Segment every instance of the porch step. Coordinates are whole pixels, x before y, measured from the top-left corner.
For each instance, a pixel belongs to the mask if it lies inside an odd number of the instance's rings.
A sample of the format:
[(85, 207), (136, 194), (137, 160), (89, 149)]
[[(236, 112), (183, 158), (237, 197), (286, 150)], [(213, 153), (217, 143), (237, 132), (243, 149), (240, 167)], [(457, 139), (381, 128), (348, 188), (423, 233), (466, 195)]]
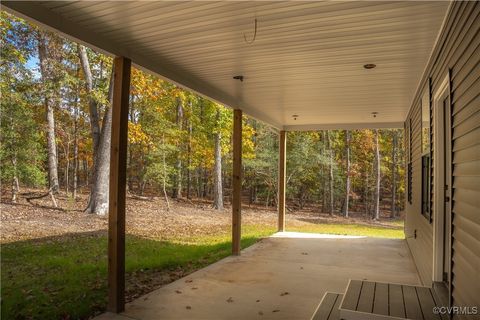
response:
[(339, 308), (343, 295), (338, 293), (326, 292), (314, 313), (311, 320), (340, 320)]
[(438, 305), (434, 293), (431, 288), (420, 286), (414, 286), (386, 283), (355, 280), (350, 280), (340, 305), (339, 313), (341, 319), (350, 320), (389, 320), (393, 319), (402, 320), (406, 319), (413, 320), (443, 320), (441, 316), (434, 313), (434, 307)]

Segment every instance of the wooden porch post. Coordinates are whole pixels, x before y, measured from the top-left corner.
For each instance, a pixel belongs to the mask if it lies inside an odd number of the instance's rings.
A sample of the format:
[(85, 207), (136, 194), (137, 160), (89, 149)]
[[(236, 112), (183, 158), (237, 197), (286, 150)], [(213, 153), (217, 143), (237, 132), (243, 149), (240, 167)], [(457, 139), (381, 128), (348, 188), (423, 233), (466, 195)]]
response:
[(125, 213), (126, 179), (127, 139), (129, 99), (130, 87), (131, 61), (123, 57), (116, 57), (114, 60), (114, 74), (112, 108), (111, 146), (110, 163), (109, 202), (108, 243), (108, 310), (117, 313), (124, 311), (125, 301)]
[(286, 132), (282, 130), (279, 136), (279, 163), (278, 186), (278, 231), (281, 232), (285, 231), (285, 215), (286, 179)]
[(241, 245), (240, 246), (241, 234), (241, 200), (242, 178), (242, 110), (236, 109), (234, 110), (233, 129), (233, 183), (232, 206), (232, 255), (240, 255)]

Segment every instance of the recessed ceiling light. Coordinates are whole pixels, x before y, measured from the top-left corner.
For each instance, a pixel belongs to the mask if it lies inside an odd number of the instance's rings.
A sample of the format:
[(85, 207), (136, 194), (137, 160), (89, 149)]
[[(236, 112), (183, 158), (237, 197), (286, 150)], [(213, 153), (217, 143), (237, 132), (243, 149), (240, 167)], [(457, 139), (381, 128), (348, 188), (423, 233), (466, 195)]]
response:
[(364, 67), (366, 69), (372, 69), (376, 67), (376, 64), (371, 64), (372, 63), (368, 64), (365, 64)]

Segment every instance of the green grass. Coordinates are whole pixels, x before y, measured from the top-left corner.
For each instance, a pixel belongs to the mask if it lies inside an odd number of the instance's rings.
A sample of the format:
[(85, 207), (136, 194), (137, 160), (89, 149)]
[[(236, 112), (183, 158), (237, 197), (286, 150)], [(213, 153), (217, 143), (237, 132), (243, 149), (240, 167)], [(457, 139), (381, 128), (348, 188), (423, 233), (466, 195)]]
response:
[(303, 226), (287, 227), (287, 231), (302, 232), (319, 233), (341, 235), (345, 235), (362, 236), (386, 238), (399, 239), (404, 239), (405, 237), (403, 227), (403, 223), (396, 224), (395, 227), (387, 228), (378, 226), (374, 226), (359, 224), (332, 224), (312, 224)]
[[(60, 237), (18, 242), (2, 245), (1, 291), (2, 289), (1, 319), (82, 319), (103, 311), (106, 305), (107, 253), (107, 239), (104, 233), (85, 233)], [(171, 239), (167, 241), (158, 241), (132, 236), (126, 237), (126, 266), (127, 278), (139, 272), (148, 272), (181, 270), (187, 273), (196, 270), (228, 256), (231, 252), (230, 235), (229, 229), (218, 235)], [(314, 224), (298, 227), (287, 227), (288, 231), (340, 234), (392, 238), (404, 238), (402, 225), (400, 223), (390, 228), (356, 224)], [(260, 239), (276, 232), (275, 228), (262, 225), (244, 225), (242, 229), (242, 248), (248, 247)]]
[[(59, 319), (63, 318), (82, 319), (104, 310), (106, 304), (107, 254), (107, 243), (106, 234), (87, 234), (67, 235), (63, 237), (12, 243), (2, 245), (1, 287), (2, 291), (1, 319)], [(131, 236), (126, 237), (126, 269), (127, 275), (138, 271), (173, 270), (181, 269), (190, 272), (210, 264), (229, 255), (231, 251), (230, 236), (226, 233), (222, 235), (165, 241), (157, 241)], [(250, 246), (261, 238), (271, 234), (276, 230), (263, 226), (247, 226), (243, 228), (242, 248)]]

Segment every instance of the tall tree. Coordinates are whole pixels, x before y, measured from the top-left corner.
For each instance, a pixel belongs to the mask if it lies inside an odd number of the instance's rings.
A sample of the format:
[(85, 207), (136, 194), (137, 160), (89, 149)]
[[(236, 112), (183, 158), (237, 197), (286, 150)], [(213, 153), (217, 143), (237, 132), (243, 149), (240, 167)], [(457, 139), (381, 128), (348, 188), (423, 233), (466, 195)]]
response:
[(44, 91), (44, 101), (46, 112), (46, 120), (47, 124), (46, 128), (47, 138), (48, 167), (49, 191), (55, 208), (57, 205), (54, 195), (59, 192), (58, 168), (57, 149), (55, 131), (55, 109), (59, 107), (60, 101), (60, 80), (62, 76), (62, 71), (57, 64), (62, 60), (61, 52), (63, 43), (59, 37), (39, 30), (37, 34), (38, 48), (38, 55), (40, 67), (40, 71), (43, 83), (47, 86)]
[[(172, 193), (172, 198), (182, 198), (182, 160), (181, 155), (182, 157), (181, 143), (178, 146), (178, 153), (176, 159), (174, 178), (174, 183)], [(184, 114), (182, 97), (177, 97), (176, 110), (176, 123), (178, 130), (179, 135), (182, 136)]]
[(0, 178), (2, 183), (11, 186), (11, 202), (16, 202), (21, 183), (36, 186), (45, 185), (45, 176), (43, 168), (44, 154), (44, 148), (42, 144), (41, 127), (36, 120), (36, 110), (41, 104), (37, 89), (33, 72), (26, 67), (26, 61), (37, 51), (36, 37), (32, 31), (31, 27), (3, 11), (0, 13), (1, 33), (0, 68), (0, 157)]
[(395, 218), (396, 214), (396, 179), (397, 157), (397, 138), (398, 140), (397, 134), (397, 130), (393, 129), (395, 130), (392, 130), (392, 155), (391, 176), (391, 186), (392, 184), (391, 191), (392, 195), (391, 196), (391, 212), (390, 216), (391, 218)]
[(344, 212), (344, 216), (347, 217), (349, 216), (349, 209), (350, 187), (351, 187), (350, 178), (351, 174), (350, 169), (350, 137), (350, 131), (346, 129), (345, 134), (345, 141), (346, 173), (346, 184), (345, 193)]
[(223, 203), (223, 197), (222, 174), (222, 158), (221, 141), (220, 120), (220, 110), (217, 106), (216, 119), (217, 127), (216, 131), (214, 135), (215, 143), (214, 151), (215, 155), (214, 170), (214, 201), (213, 205), (215, 209), (222, 210), (224, 206)]
[[(327, 196), (326, 198), (327, 192), (329, 179), (327, 179), (327, 163), (324, 162), (326, 161), (322, 161), (321, 172), (321, 180), (322, 182), (320, 186), (321, 187), (322, 201), (322, 212), (326, 212), (326, 202)], [(326, 134), (326, 130), (322, 130), (321, 133), (321, 152), (322, 158), (325, 158), (326, 154), (326, 147), (327, 143)], [(330, 177), (329, 175), (328, 178)]]
[(105, 215), (108, 213), (109, 199), (109, 183), (110, 161), (111, 132), (112, 120), (112, 112), (111, 105), (113, 90), (113, 69), (111, 74), (108, 97), (108, 106), (103, 117), (102, 126), (97, 153), (94, 155), (96, 164), (94, 168), (93, 179), (93, 183), (90, 194), (89, 202), (85, 211), (85, 212), (100, 215)]
[(331, 133), (327, 131), (327, 135), (329, 154), (329, 214), (332, 216), (334, 213), (334, 183), (333, 164), (334, 152), (332, 144)]
[(379, 130), (375, 128), (375, 167), (376, 179), (375, 200), (375, 209), (374, 218), (375, 220), (379, 220), (380, 216), (380, 193), (381, 171), (381, 166), (379, 142)]
[(102, 126), (100, 129), (99, 116), (99, 104), (94, 91), (93, 79), (89, 59), (85, 47), (78, 45), (78, 51), (79, 59), (81, 63), (83, 73), (85, 80), (85, 87), (88, 97), (91, 132), (93, 143), (93, 180), (88, 204), (84, 212), (104, 215), (108, 213), (109, 190), (109, 175), (111, 132), (111, 106), (113, 78), (113, 68), (110, 78), (108, 93), (108, 97), (102, 122)]
[[(88, 98), (89, 112), (90, 126), (91, 134), (93, 142), (93, 151), (94, 155), (97, 153), (100, 139), (100, 135), (101, 131), (100, 126), (100, 120), (98, 107), (98, 103), (94, 93), (94, 81), (86, 48), (82, 45), (78, 45), (78, 54), (83, 73), (85, 84), (85, 88)], [(96, 161), (94, 156), (94, 167), (96, 167), (95, 161)]]

